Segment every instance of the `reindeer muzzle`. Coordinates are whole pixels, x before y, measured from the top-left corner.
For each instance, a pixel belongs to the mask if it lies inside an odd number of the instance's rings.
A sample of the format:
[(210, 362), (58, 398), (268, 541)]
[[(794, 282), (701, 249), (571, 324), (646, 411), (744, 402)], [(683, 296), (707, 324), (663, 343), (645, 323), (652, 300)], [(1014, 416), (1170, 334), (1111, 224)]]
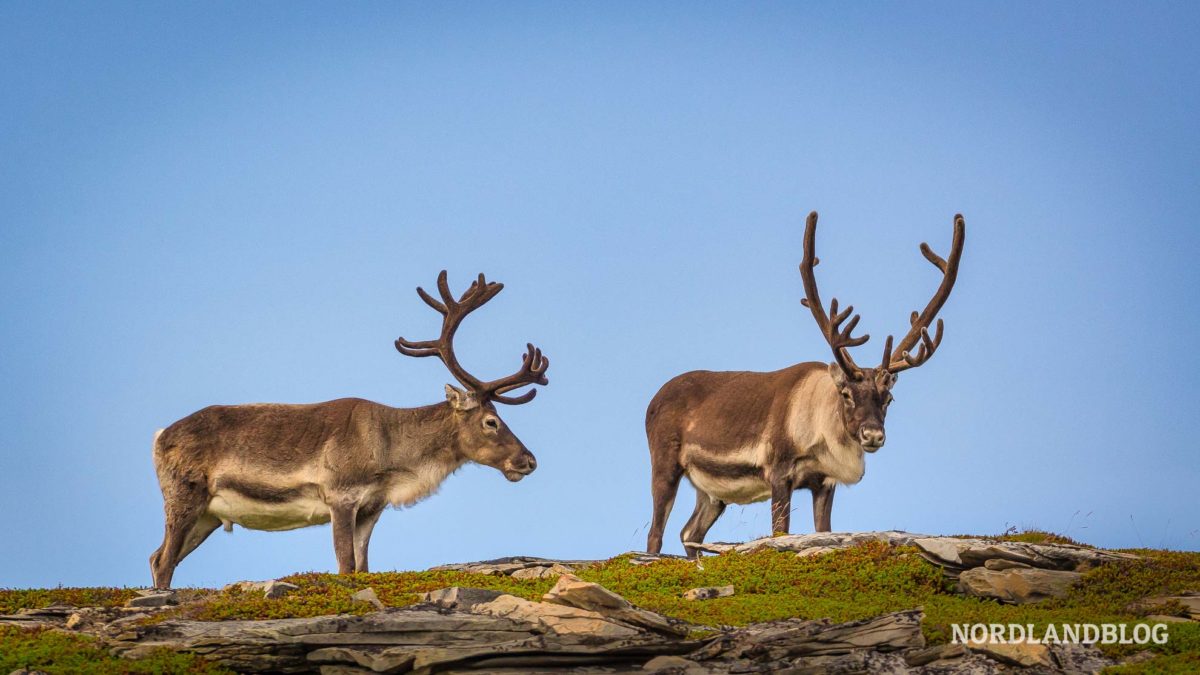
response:
[(502, 471), (506, 478), (512, 482), (517, 482), (533, 472), (537, 467), (537, 461), (531, 453), (526, 453), (514, 460), (507, 462), (505, 467)]
[(866, 452), (874, 452), (881, 448), (885, 442), (885, 431), (881, 428), (867, 428), (865, 427), (860, 430), (860, 443)]

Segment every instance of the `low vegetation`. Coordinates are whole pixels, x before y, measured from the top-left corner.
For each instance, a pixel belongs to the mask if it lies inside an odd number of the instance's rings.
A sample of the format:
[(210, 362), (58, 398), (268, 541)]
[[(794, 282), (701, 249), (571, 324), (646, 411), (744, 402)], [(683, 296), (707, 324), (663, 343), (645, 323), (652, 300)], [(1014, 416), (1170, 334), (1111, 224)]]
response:
[[(1049, 624), (1112, 623), (1137, 624), (1148, 614), (1177, 613), (1180, 607), (1132, 608), (1132, 602), (1148, 596), (1200, 589), (1200, 553), (1138, 550), (1141, 560), (1092, 568), (1066, 597), (1032, 605), (1014, 606), (957, 595), (936, 567), (923, 560), (915, 549), (874, 542), (812, 558), (771, 551), (706, 557), (700, 565), (682, 560), (664, 560), (651, 565), (633, 565), (623, 556), (577, 573), (581, 578), (601, 584), (638, 605), (712, 629), (790, 617), (852, 620), (919, 606), (925, 608), (925, 635), (931, 643), (949, 642), (953, 623), (1033, 624), (1038, 633)], [(155, 617), (218, 620), (300, 617), (372, 611), (371, 606), (350, 601), (352, 592), (371, 586), (385, 604), (395, 607), (416, 603), (423, 592), (456, 585), (494, 589), (536, 601), (552, 586), (554, 579), (526, 580), (449, 571), (429, 571), (339, 575), (320, 573), (295, 574), (284, 579), (300, 587), (281, 599), (265, 600), (260, 593), (236, 589), (189, 592), (193, 601)], [(94, 672), (213, 672), (202, 661), (166, 654), (132, 665), (106, 659), (89, 639), (60, 633), (7, 630), (0, 632), (0, 673), (27, 666), (54, 672), (78, 672), (84, 662)], [(1157, 655), (1153, 660), (1120, 668), (1114, 673), (1195, 672), (1200, 665), (1200, 623), (1172, 623), (1167, 644), (1149, 646)], [(123, 589), (0, 590), (0, 613), (64, 602), (77, 605), (120, 605), (134, 593)], [(682, 592), (697, 586), (734, 585), (735, 596), (700, 602), (682, 600)], [(1004, 537), (1014, 541), (1063, 542), (1065, 538), (1033, 531)], [(1108, 646), (1105, 651), (1114, 656), (1130, 655), (1144, 646)]]
[(44, 629), (25, 630), (9, 627), (0, 627), (0, 673), (7, 673), (24, 669), (41, 671), (54, 674), (93, 673), (100, 675), (132, 673), (165, 673), (207, 675), (222, 675), (232, 672), (210, 664), (199, 657), (166, 651), (160, 651), (138, 661), (128, 661), (112, 657), (98, 645), (95, 639), (85, 636)]

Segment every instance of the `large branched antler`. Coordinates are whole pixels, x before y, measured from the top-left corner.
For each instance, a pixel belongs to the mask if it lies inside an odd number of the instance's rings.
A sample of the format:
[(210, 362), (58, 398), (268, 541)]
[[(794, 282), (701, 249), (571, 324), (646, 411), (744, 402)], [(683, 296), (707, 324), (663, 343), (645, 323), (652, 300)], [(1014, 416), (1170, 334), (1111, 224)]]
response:
[(397, 350), (406, 355), (416, 357), (438, 356), (454, 377), (480, 399), (515, 405), (525, 403), (533, 399), (537, 392), (533, 389), (519, 396), (504, 396), (506, 392), (531, 384), (549, 384), (545, 374), (550, 361), (539, 350), (529, 343), (520, 369), (512, 375), (492, 381), (481, 381), (463, 368), (456, 358), (453, 345), (454, 334), (465, 316), (486, 303), (503, 289), (503, 283), (487, 282), (482, 272), (457, 301), (450, 291), (447, 279), (447, 271), (439, 272), (437, 286), (441, 301), (436, 299), (419, 286), (417, 292), (423, 301), (444, 316), (439, 339), (426, 341), (410, 341), (400, 336), (395, 342)]
[[(938, 348), (942, 339), (944, 326), (942, 319), (937, 319), (936, 330), (932, 337), (929, 332), (929, 326), (948, 298), (955, 283), (965, 238), (965, 223), (962, 214), (956, 214), (950, 254), (946, 260), (934, 253), (927, 243), (921, 243), (920, 249), (925, 258), (943, 273), (943, 280), (922, 313), (913, 311), (910, 316), (910, 331), (901, 339), (894, 354), (892, 348), (893, 338), (889, 335), (886, 341), (881, 367), (893, 373), (924, 364)], [(919, 347), (915, 356), (909, 352), (919, 343)]]
[(819, 262), (815, 254), (815, 238), (818, 215), (814, 210), (807, 218), (804, 240), (804, 251), (800, 269), (806, 296), (801, 303), (809, 309), (830, 346), (839, 365), (851, 378), (858, 379), (862, 378), (862, 371), (854, 362), (849, 353), (848, 348), (861, 345), (868, 341), (870, 336), (851, 337), (852, 332), (860, 320), (860, 316), (855, 313), (843, 330), (841, 323), (853, 313), (853, 306), (848, 306), (839, 313), (837, 299), (833, 298), (830, 304), (829, 314), (827, 315), (820, 299), (813, 269)]

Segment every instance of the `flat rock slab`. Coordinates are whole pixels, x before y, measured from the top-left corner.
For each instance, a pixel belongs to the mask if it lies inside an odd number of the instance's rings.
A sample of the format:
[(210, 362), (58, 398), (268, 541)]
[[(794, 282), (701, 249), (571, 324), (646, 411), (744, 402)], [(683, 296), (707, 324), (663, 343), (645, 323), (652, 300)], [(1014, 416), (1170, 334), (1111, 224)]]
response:
[(779, 660), (787, 657), (833, 655), (845, 654), (860, 649), (891, 651), (925, 647), (925, 642), (921, 630), (922, 611), (918, 609), (888, 614), (869, 619), (838, 624), (834, 624), (827, 620), (807, 620), (793, 619), (753, 625), (730, 632), (713, 640), (703, 649), (690, 657), (703, 660), (729, 659)]
[(168, 621), (157, 624), (124, 627), (120, 632), (108, 635), (107, 643), (115, 654), (136, 659), (160, 648), (197, 654), (240, 672), (291, 671), (311, 670), (306, 659), (309, 652), (332, 646), (343, 646), (379, 649), (394, 647), (418, 648), (478, 644), (500, 644), (528, 639), (534, 630), (529, 624), (491, 616), (408, 608), (359, 616), (331, 616), (291, 619), (211, 622), (195, 621)]
[(734, 543), (688, 544), (700, 550), (712, 553), (739, 552), (743, 553), (763, 549), (791, 551), (805, 557), (827, 553), (836, 550), (876, 541), (895, 546), (916, 546), (927, 560), (944, 568), (954, 576), (962, 570), (983, 566), (991, 561), (993, 565), (1008, 566), (1024, 565), (1042, 569), (1076, 571), (1111, 562), (1137, 560), (1137, 555), (1106, 551), (1070, 544), (1036, 544), (975, 538), (940, 537), (897, 531), (848, 533), (819, 533), (770, 537), (738, 544)]
[(164, 607), (168, 605), (177, 604), (177, 594), (173, 591), (139, 590), (137, 596), (128, 600), (125, 604), (126, 607), (134, 607), (151, 608)]
[(1105, 551), (1071, 544), (1038, 544), (982, 539), (964, 539), (949, 537), (918, 537), (912, 543), (921, 549), (926, 558), (937, 564), (960, 569), (968, 569), (983, 566), (991, 560), (1001, 560), (1043, 569), (1072, 571), (1085, 569), (1101, 564), (1139, 559), (1137, 555)]
[(291, 583), (278, 580), (270, 580), (266, 581), (243, 581), (227, 585), (223, 590), (236, 589), (245, 592), (262, 592), (265, 599), (278, 599), (295, 590), (299, 590), (299, 586)]
[[(557, 576), (563, 573), (569, 573), (608, 562), (607, 560), (563, 560), (526, 556), (513, 556), (493, 560), (442, 565), (431, 568), (432, 571), (444, 570), (522, 578), (540, 578)], [(686, 558), (681, 556), (648, 554), (640, 552), (627, 553), (629, 564), (644, 565), (666, 559), (681, 560)]]
[(1077, 572), (1050, 570), (1025, 567), (1017, 567), (994, 571), (983, 566), (963, 571), (958, 578), (958, 590), (967, 595), (998, 600), (1010, 604), (1025, 604), (1065, 595), (1074, 584), (1083, 576)]
[[(1139, 600), (1129, 605), (1130, 611), (1141, 611), (1159, 608), (1163, 606), (1180, 606), (1190, 620), (1200, 620), (1200, 592), (1189, 591), (1174, 595), (1163, 595), (1150, 597)], [(1175, 617), (1181, 620), (1185, 617)]]
[(447, 570), (490, 575), (510, 576), (519, 571), (550, 569), (556, 567), (569, 572), (599, 564), (607, 561), (593, 560), (557, 560), (526, 556), (514, 556), (485, 561), (442, 565), (431, 568), (431, 571)]
[(818, 533), (780, 536), (763, 538), (743, 543), (687, 543), (688, 546), (712, 553), (722, 553), (733, 551), (744, 553), (764, 548), (801, 553), (813, 549), (835, 550), (873, 541), (879, 541), (897, 546), (912, 545), (915, 539), (928, 536), (900, 531), (883, 531), (881, 532), (834, 533)]
[(563, 574), (555, 585), (543, 597), (544, 601), (576, 608), (593, 611), (622, 624), (672, 637), (680, 638), (686, 636), (690, 631), (690, 627), (687, 623), (669, 618), (655, 612), (636, 607), (624, 598), (595, 583), (584, 581), (570, 574)]

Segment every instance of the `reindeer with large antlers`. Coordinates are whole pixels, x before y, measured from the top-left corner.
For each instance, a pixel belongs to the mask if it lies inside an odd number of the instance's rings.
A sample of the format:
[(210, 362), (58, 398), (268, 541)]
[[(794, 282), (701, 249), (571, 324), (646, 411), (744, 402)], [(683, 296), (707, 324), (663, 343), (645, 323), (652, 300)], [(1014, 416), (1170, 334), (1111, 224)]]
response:
[(331, 523), (339, 573), (368, 571), (368, 544), (374, 525), (386, 506), (409, 506), (433, 493), (444, 479), (468, 461), (494, 467), (513, 483), (534, 471), (537, 461), (498, 416), (494, 403), (523, 404), (535, 398), (536, 388), (514, 397), (506, 394), (527, 385), (546, 385), (549, 360), (531, 344), (517, 373), (492, 381), (480, 381), (460, 365), (453, 348), (453, 337), (464, 317), (493, 298), (503, 287), (480, 276), (460, 298), (453, 298), (443, 270), (437, 280), (440, 301), (418, 287), (420, 298), (444, 317), (439, 339), (419, 342), (397, 339), (394, 346), (403, 354), (416, 357), (438, 356), (464, 389), (446, 385), (446, 402), (417, 408), (395, 408), (353, 397), (308, 405), (258, 404), (207, 407), (157, 432), (152, 453), (163, 495), (166, 524), (163, 543), (150, 559), (155, 588), (169, 588), (176, 565), (222, 524), (229, 531), (234, 523), (250, 529), (275, 531)]
[(941, 284), (923, 311), (911, 313), (909, 332), (893, 347), (892, 335), (886, 339), (882, 362), (877, 368), (859, 368), (847, 350), (865, 343), (870, 336), (851, 336), (860, 318), (833, 298), (827, 313), (820, 299), (813, 269), (819, 263), (815, 253), (816, 211), (807, 220), (800, 270), (806, 297), (800, 302), (810, 310), (834, 354), (833, 363), (806, 362), (773, 372), (728, 372), (694, 371), (676, 377), (663, 386), (647, 407), (646, 427), (652, 463), (653, 516), (646, 549), (653, 554), (661, 550), (663, 532), (681, 479), (686, 475), (696, 490), (697, 506), (680, 535), (687, 553), (693, 558), (708, 531), (730, 503), (743, 504), (770, 499), (773, 532), (789, 532), (792, 492), (805, 487), (812, 491), (815, 531), (830, 532), (833, 497), (837, 484), (856, 484), (864, 475), (864, 452), (876, 452), (885, 443), (884, 420), (898, 372), (924, 364), (941, 344), (944, 324), (938, 319), (933, 336), (928, 330), (955, 285), (966, 228), (961, 214), (955, 216), (950, 256), (944, 260), (923, 243), (920, 252), (943, 273)]

